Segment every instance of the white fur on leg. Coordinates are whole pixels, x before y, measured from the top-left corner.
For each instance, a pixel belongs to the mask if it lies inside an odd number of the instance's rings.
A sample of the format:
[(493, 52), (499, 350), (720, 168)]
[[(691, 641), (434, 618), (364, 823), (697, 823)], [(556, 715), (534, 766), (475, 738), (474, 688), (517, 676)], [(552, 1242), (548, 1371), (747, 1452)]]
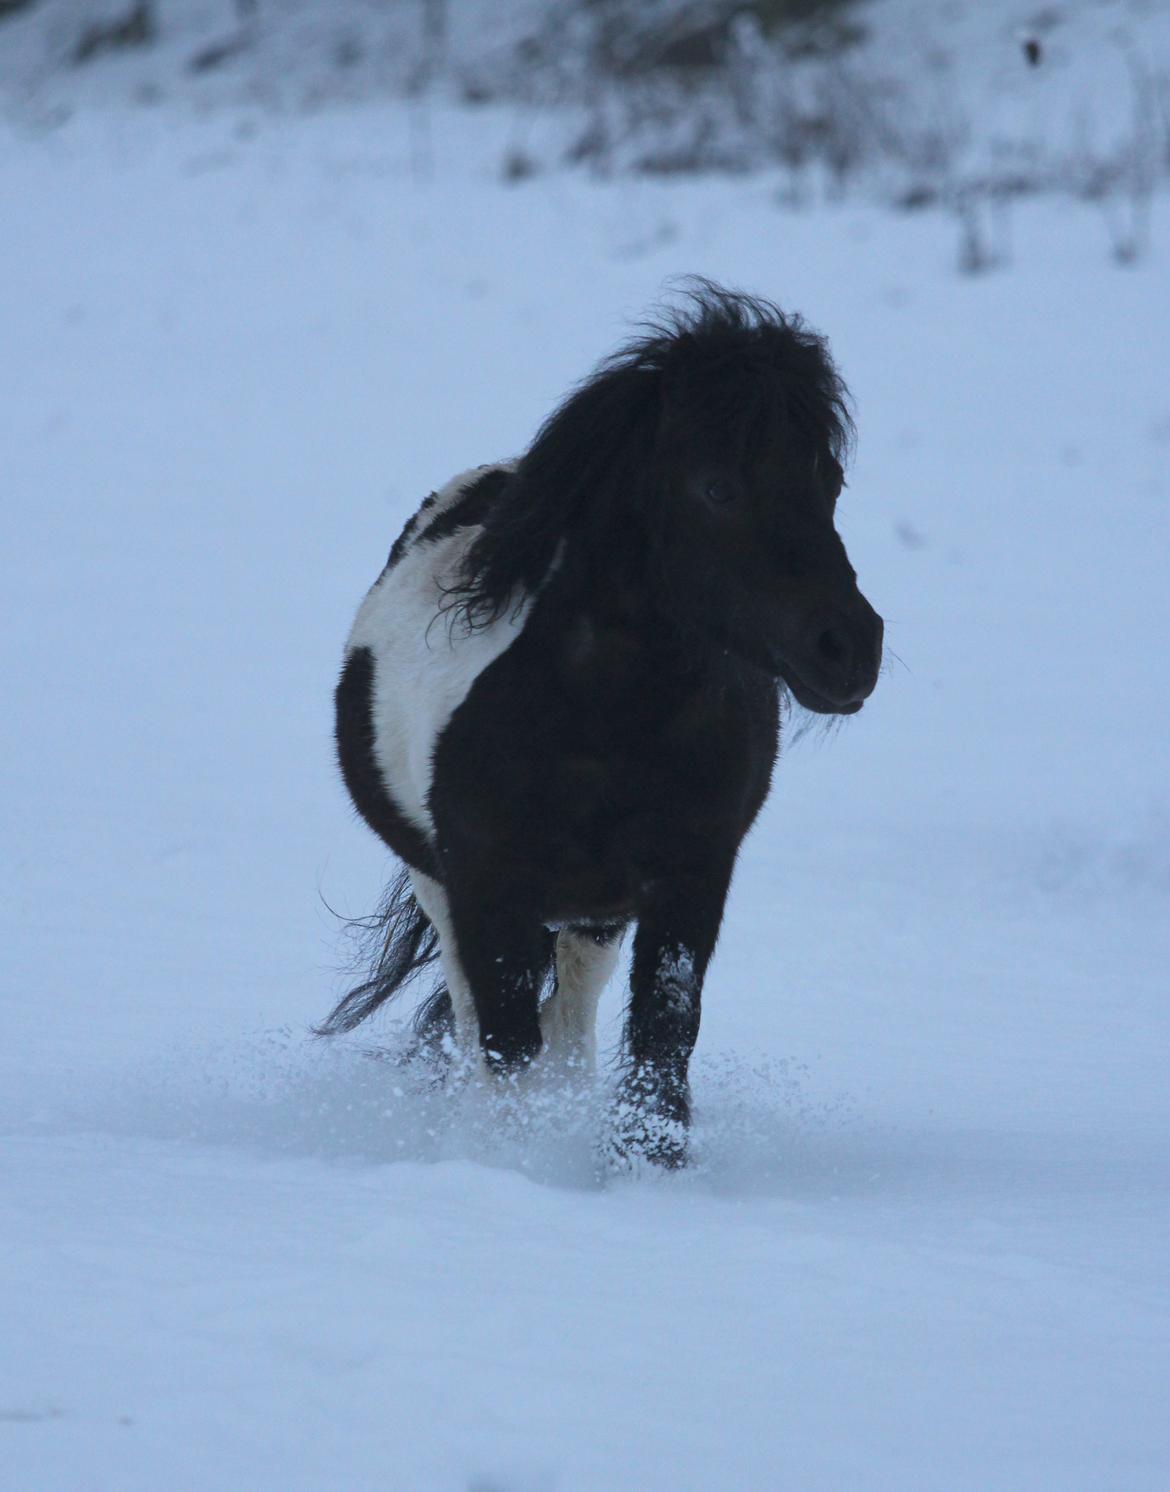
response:
[(607, 944), (600, 944), (594, 938), (564, 928), (557, 935), (556, 950), (557, 988), (542, 1008), (540, 1021), (546, 1062), (564, 1068), (577, 1067), (585, 1074), (591, 1074), (596, 1064), (596, 1016), (601, 995), (617, 961), (621, 939), (617, 937)]
[(459, 958), (445, 889), (436, 881), (415, 868), (410, 873), (414, 895), (420, 907), (435, 929), (439, 939), (440, 962), (450, 995), (454, 1014), (456, 1043), (463, 1055), (474, 1060), (481, 1057), (478, 1037), (479, 1026), (470, 986)]
[[(601, 944), (591, 937), (562, 928), (556, 942), (556, 990), (539, 1012), (543, 1049), (537, 1068), (546, 1073), (574, 1070), (585, 1076), (592, 1074), (596, 1063), (596, 1019), (599, 1000), (618, 958), (621, 939), (617, 936), (609, 944)], [(479, 1041), (479, 1023), (469, 982), (460, 961), (445, 890), (436, 880), (413, 868), (410, 873), (416, 900), (438, 934), (440, 961), (453, 1005), (456, 1043), (463, 1057), (472, 1062), (482, 1078), (488, 1075)]]

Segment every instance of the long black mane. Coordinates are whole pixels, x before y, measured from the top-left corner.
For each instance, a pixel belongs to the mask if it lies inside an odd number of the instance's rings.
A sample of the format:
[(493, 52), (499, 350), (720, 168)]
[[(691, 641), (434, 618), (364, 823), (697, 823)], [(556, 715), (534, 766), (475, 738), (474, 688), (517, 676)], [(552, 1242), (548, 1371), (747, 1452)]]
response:
[(692, 277), (684, 284), (682, 304), (664, 309), (584, 380), (545, 421), (467, 554), (461, 574), (448, 593), (447, 607), (471, 629), (488, 625), (541, 585), (563, 544), (583, 537), (612, 544), (617, 527), (638, 518), (649, 521), (656, 503), (661, 454), (680, 432), (717, 428), (724, 446), (743, 457), (761, 442), (797, 436), (805, 447), (843, 462), (854, 439), (847, 391), (822, 337), (769, 301)]

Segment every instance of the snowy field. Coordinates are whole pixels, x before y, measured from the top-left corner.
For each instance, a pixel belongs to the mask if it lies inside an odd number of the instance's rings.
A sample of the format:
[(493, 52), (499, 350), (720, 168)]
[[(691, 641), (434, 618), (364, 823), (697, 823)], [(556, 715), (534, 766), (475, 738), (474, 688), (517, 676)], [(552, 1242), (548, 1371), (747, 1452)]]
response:
[[(0, 132), (0, 467), (3, 496), (3, 1003), (0, 1067), (0, 1485), (15, 1492), (379, 1489), (383, 1492), (705, 1492), (709, 1489), (1163, 1489), (1170, 1484), (1170, 787), (1170, 374), (1170, 209), (1156, 200), (1151, 257), (1119, 269), (1100, 213), (1064, 200), (1016, 207), (1005, 265), (979, 278), (958, 276), (955, 221), (846, 205), (789, 213), (770, 178), (605, 185), (558, 173), (508, 189), (493, 176), (511, 126), (489, 115), (432, 117), (433, 177), (418, 180), (407, 113), (370, 103), (306, 118), (110, 109), (37, 134), (11, 123)], [(393, 1027), (328, 1047), (306, 1035), (338, 993), (343, 946), (330, 913), (369, 911), (388, 867), (349, 809), (331, 759), (330, 691), (352, 613), (417, 499), (461, 468), (521, 450), (545, 412), (683, 271), (770, 294), (827, 333), (854, 392), (861, 440), (840, 522), (865, 591), (887, 618), (888, 668), (860, 717), (790, 744), (767, 813), (746, 846), (710, 979), (696, 1069), (696, 1165), (680, 1176), (597, 1177), (591, 1151), (597, 1114), (536, 1105), (491, 1129), (363, 1054)], [(611, 1045), (621, 1017), (616, 987), (602, 1009)]]

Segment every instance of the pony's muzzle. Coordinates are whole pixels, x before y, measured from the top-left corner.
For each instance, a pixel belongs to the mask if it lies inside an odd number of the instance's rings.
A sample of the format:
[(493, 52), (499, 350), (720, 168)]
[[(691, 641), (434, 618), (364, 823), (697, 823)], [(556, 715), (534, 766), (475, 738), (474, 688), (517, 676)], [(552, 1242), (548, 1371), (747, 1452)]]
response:
[(806, 625), (803, 641), (804, 680), (827, 700), (841, 706), (860, 704), (874, 689), (880, 669), (884, 624), (882, 619), (859, 593), (850, 608), (825, 607), (818, 610)]

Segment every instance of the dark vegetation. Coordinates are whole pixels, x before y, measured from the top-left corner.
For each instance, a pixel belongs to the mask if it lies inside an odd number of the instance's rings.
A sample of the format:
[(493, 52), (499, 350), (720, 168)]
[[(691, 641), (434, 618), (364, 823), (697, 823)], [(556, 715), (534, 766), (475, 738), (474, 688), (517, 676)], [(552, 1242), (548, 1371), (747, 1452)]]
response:
[[(177, 61), (191, 88), (236, 88), (236, 96), (314, 108), (329, 100), (394, 90), (412, 100), (417, 115), (411, 167), (420, 175), (437, 169), (429, 122), (431, 102), (439, 97), (472, 106), (505, 105), (516, 115), (515, 138), (500, 157), (502, 179), (519, 185), (548, 168), (564, 164), (600, 175), (780, 172), (780, 196), (789, 206), (863, 189), (904, 211), (939, 206), (955, 217), (959, 269), (978, 274), (1008, 259), (1012, 202), (1038, 192), (1071, 193), (1100, 212), (1113, 256), (1122, 265), (1142, 258), (1149, 244), (1151, 196), (1170, 175), (1170, 74), (1136, 42), (1122, 15), (1099, 62), (1112, 67), (1118, 112), (1129, 109), (1130, 125), (1105, 142), (1092, 128), (1091, 109), (1071, 104), (1064, 134), (1040, 140), (1018, 125), (978, 118), (946, 83), (955, 59), (925, 33), (899, 54), (868, 45), (877, 22), (868, 0), (557, 0), (501, 9), (501, 26), (471, 35), (455, 0), (371, 0), (365, 5), (324, 0), (235, 0), (217, 22), (186, 11), (181, 0), (106, 0), (90, 9), (53, 0), (0, 0), (0, 25), (43, 15), (48, 48), (65, 69), (157, 54), (173, 69), (178, 49), (158, 45), (181, 35), (192, 38)], [(1073, 6), (1040, 7), (1020, 34), (1004, 35), (997, 65), (1043, 86), (1058, 62)], [(169, 86), (158, 76), (138, 87), (144, 102), (157, 98)]]

